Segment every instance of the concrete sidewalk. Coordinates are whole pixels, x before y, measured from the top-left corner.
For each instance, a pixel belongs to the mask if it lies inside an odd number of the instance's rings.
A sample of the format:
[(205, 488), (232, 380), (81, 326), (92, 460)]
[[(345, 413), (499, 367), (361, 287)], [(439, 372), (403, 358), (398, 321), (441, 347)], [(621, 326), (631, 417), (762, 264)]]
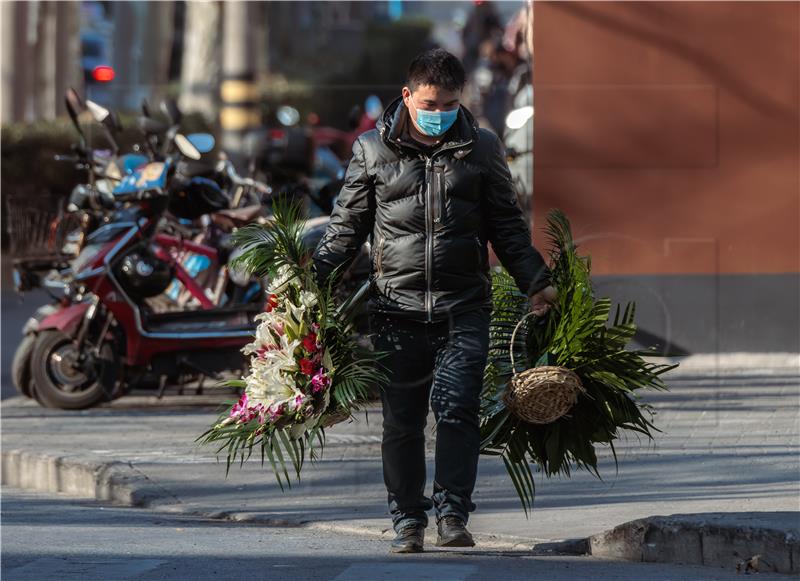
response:
[[(797, 367), (723, 374), (698, 369), (668, 377), (670, 392), (649, 394), (645, 399), (657, 409), (656, 425), (663, 431), (652, 444), (632, 438), (618, 445), (619, 473), (606, 449), (601, 454), (602, 481), (580, 471), (567, 480), (537, 478), (537, 494), (531, 519), (526, 519), (500, 460), (482, 456), (470, 525), (483, 548), (586, 553), (601, 557), (696, 564), (787, 573), (800, 573), (800, 379)], [(129, 396), (102, 408), (80, 412), (46, 411), (27, 399), (11, 398), (2, 407), (3, 484), (218, 518), (277, 526), (304, 526), (333, 531), (366, 533), (391, 538), (380, 460), (380, 409), (372, 409), (356, 423), (338, 425), (329, 431), (325, 458), (305, 468), (302, 482), (282, 493), (270, 472), (255, 461), (233, 468), (227, 480), (211, 449), (198, 449), (193, 441), (217, 416), (211, 404), (231, 396), (195, 398), (188, 396), (155, 403), (154, 398)], [(431, 439), (428, 491), (433, 473)]]

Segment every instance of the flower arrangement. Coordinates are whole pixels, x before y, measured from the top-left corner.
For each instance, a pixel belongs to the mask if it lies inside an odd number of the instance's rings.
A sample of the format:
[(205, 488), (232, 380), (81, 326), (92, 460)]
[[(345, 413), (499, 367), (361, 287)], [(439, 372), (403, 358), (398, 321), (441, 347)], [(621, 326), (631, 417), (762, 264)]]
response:
[(218, 452), (227, 451), (227, 471), (236, 459), (242, 463), (251, 456), (254, 449), (260, 450), (262, 463), (267, 459), (280, 486), (291, 485), (286, 462), (291, 463), (298, 480), (307, 451), (313, 461), (323, 451), (325, 428), (351, 416), (367, 399), (372, 388), (386, 382), (386, 375), (376, 363), (382, 354), (370, 351), (356, 342), (353, 325), (354, 307), (360, 299), (355, 292), (337, 308), (332, 287), (337, 271), (330, 277), (327, 285), (320, 289), (311, 266), (310, 251), (303, 243), (303, 226), (299, 205), (276, 201), (273, 221), (266, 225), (251, 225), (237, 231), (233, 242), (244, 250), (233, 265), (270, 280), (264, 311), (254, 318), (258, 323), (253, 340), (241, 350), (250, 357), (249, 374), (225, 384), (244, 389), (238, 401), (231, 402), (212, 427), (197, 439), (203, 444), (218, 444)]
[[(530, 302), (515, 286), (512, 278), (503, 270), (493, 273), (493, 310), (490, 328), (490, 352), (484, 378), (481, 414), (482, 454), (501, 456), (526, 514), (532, 507), (535, 489), (531, 465), (549, 477), (560, 474), (569, 476), (572, 466), (588, 470), (599, 477), (595, 445), (608, 445), (617, 463), (614, 443), (624, 430), (631, 430), (652, 439), (654, 410), (649, 405), (638, 402), (638, 391), (644, 388), (667, 389), (660, 376), (678, 365), (664, 365), (646, 362), (641, 356), (654, 354), (647, 350), (627, 350), (626, 346), (637, 330), (634, 322), (635, 304), (629, 302), (621, 313), (618, 305), (612, 322), (608, 322), (612, 304), (609, 298), (595, 298), (590, 278), (591, 258), (578, 255), (567, 218), (561, 211), (553, 210), (548, 216), (547, 231), (552, 246), (549, 255), (553, 285), (559, 293), (556, 302), (545, 317), (523, 321), (512, 346), (512, 331), (526, 314)], [(531, 424), (515, 416), (507, 406), (503, 396), (512, 375), (511, 348), (517, 356), (524, 354), (529, 367), (556, 366), (566, 368), (577, 374), (585, 390), (567, 415), (548, 424)]]

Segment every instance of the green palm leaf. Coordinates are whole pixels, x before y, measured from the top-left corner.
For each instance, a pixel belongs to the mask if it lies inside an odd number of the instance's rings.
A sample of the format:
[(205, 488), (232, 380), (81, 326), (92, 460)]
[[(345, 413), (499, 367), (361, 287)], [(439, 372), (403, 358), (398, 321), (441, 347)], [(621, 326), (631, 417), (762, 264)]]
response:
[[(677, 366), (649, 363), (642, 359), (645, 352), (625, 350), (636, 330), (634, 303), (627, 303), (623, 312), (617, 304), (611, 323), (611, 299), (595, 297), (590, 275), (591, 257), (579, 256), (566, 215), (554, 209), (546, 219), (552, 282), (559, 294), (548, 316), (534, 323), (524, 322), (513, 346), (509, 346), (513, 329), (528, 309), (528, 300), (504, 269), (493, 272), (493, 309), (490, 327), (490, 345), (482, 394), (481, 416), (482, 454), (501, 456), (527, 517), (532, 508), (535, 490), (531, 466), (548, 477), (559, 475), (569, 476), (573, 468), (585, 469), (600, 478), (595, 445), (607, 445), (611, 450), (616, 466), (618, 461), (614, 444), (624, 430), (652, 438), (655, 430), (649, 406), (636, 404), (637, 391), (644, 388), (667, 389), (659, 376)], [(512, 374), (511, 348), (518, 362), (518, 372), (550, 357), (559, 365), (573, 370), (581, 377), (586, 392), (567, 416), (546, 425), (529, 424), (513, 416), (505, 406), (501, 397)]]

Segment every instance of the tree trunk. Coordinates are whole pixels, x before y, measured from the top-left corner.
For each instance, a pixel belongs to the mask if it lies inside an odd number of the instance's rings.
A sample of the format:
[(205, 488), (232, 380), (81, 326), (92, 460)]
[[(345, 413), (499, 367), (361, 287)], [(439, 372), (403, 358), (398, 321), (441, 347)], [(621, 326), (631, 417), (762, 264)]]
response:
[(80, 4), (76, 2), (56, 2), (57, 10), (56, 14), (57, 28), (55, 44), (56, 48), (55, 94), (56, 102), (56, 115), (65, 114), (66, 110), (63, 97), (67, 89), (72, 87), (79, 91), (82, 84), (82, 70), (80, 66), (81, 51), (80, 40)]
[(141, 72), (142, 80), (150, 89), (150, 98), (155, 101), (159, 101), (165, 98), (167, 94), (169, 75), (169, 64), (174, 28), (174, 4), (170, 2), (151, 2), (147, 4), (146, 25), (143, 31), (144, 41)]
[(36, 119), (54, 119), (56, 112), (55, 80), (56, 64), (56, 9), (55, 2), (38, 2), (38, 12), (35, 50), (36, 57), (35, 61), (34, 110)]
[(181, 75), (181, 91), (179, 105), (184, 112), (201, 112), (210, 122), (216, 118), (217, 89), (220, 69), (220, 56), (218, 46), (220, 18), (220, 2), (207, 2), (191, 0), (186, 3)]

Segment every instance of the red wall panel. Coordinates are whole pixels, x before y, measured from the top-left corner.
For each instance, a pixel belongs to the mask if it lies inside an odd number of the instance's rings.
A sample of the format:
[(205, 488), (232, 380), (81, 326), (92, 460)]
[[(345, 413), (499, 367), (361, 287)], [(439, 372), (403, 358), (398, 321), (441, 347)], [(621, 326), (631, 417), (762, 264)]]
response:
[(542, 232), (546, 211), (557, 206), (567, 213), (584, 252), (592, 254), (594, 274), (797, 273), (800, 266), (800, 2), (553, 2), (537, 0), (534, 4), (534, 76), (535, 114), (534, 209), (536, 246), (547, 246)]

